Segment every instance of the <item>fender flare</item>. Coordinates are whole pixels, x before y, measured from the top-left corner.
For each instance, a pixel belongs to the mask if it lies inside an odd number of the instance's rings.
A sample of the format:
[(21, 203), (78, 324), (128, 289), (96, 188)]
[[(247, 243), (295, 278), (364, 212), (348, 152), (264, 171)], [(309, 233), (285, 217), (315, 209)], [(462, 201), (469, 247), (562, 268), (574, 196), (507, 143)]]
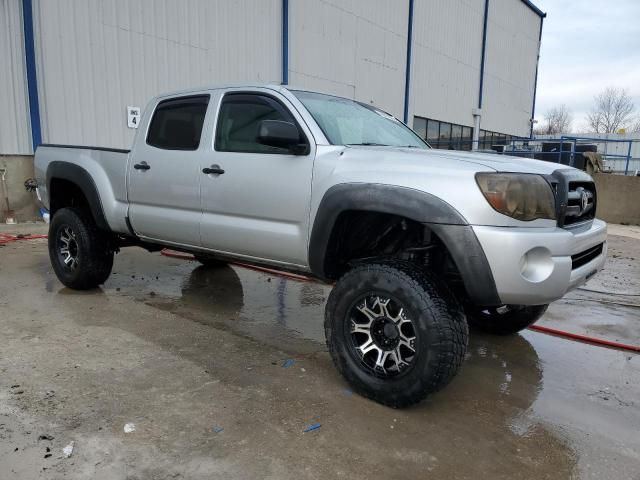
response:
[(50, 205), (53, 203), (51, 186), (52, 180), (59, 179), (69, 181), (78, 187), (84, 195), (87, 200), (89, 209), (99, 229), (109, 231), (110, 229), (106, 219), (96, 184), (90, 174), (83, 168), (77, 165), (63, 161), (52, 161), (49, 165), (46, 172), (46, 179), (47, 189), (49, 196)]
[(410, 188), (381, 184), (357, 183), (337, 184), (327, 190), (320, 203), (314, 221), (309, 243), (309, 264), (313, 273), (321, 278), (326, 278), (324, 265), (325, 257), (333, 227), (340, 214), (349, 210), (367, 211), (399, 215), (421, 223), (440, 223), (456, 225), (468, 225), (466, 219), (450, 205), (436, 196)]
[(479, 305), (501, 305), (490, 267), (482, 248), (467, 220), (452, 206), (443, 200), (431, 194), (410, 188), (382, 184), (346, 183), (333, 186), (327, 190), (318, 207), (310, 237), (308, 255), (310, 269), (315, 276), (325, 280), (329, 279), (325, 268), (326, 256), (333, 228), (340, 214), (349, 210), (357, 210), (392, 214), (402, 216), (426, 225), (443, 241), (461, 274), (468, 294), (472, 301)]

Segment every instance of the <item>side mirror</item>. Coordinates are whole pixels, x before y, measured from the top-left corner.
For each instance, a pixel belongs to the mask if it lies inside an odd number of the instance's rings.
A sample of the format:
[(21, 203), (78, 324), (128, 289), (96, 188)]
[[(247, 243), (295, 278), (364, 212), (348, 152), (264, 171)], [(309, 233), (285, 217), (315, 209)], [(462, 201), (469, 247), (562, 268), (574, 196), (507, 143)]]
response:
[(288, 149), (292, 154), (299, 155), (306, 155), (308, 152), (308, 144), (301, 142), (299, 130), (293, 123), (279, 120), (262, 120), (259, 126), (257, 140), (261, 144), (273, 147)]

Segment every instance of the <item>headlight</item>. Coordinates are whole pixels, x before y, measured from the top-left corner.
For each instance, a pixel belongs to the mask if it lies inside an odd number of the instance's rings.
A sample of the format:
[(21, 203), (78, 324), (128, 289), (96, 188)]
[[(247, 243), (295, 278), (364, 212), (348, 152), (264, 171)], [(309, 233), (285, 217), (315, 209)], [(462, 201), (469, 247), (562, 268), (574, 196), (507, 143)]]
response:
[(556, 219), (554, 194), (549, 183), (541, 175), (531, 174), (499, 173), (477, 173), (476, 178), (477, 184), (490, 205), (498, 212), (522, 221), (529, 221), (537, 219)]

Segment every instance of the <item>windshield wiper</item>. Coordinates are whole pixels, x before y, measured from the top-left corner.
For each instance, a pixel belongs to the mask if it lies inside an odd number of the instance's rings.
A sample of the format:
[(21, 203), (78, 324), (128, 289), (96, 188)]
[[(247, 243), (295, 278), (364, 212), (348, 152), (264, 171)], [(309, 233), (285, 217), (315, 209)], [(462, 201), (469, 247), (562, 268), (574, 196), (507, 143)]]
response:
[(399, 148), (422, 148), (422, 147), (414, 145), (393, 145), (385, 144), (370, 142), (366, 142), (362, 143), (358, 143), (346, 144), (346, 146), (381, 146)]
[(359, 143), (345, 144), (348, 146), (390, 146), (392, 145), (377, 143), (369, 142), (365, 142), (363, 143)]

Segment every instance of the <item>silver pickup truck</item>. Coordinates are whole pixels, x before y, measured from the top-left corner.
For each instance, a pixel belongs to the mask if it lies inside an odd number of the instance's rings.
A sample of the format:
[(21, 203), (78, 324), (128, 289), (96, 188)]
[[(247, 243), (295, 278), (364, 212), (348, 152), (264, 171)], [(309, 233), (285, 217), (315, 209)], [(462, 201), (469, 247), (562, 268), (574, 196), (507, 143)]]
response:
[(417, 402), (446, 385), (455, 376), (465, 357), (470, 325), (497, 334), (512, 334), (534, 323), (552, 302), (583, 283), (604, 266), (607, 248), (605, 223), (595, 218), (597, 195), (592, 179), (582, 171), (556, 164), (499, 155), (434, 150), (401, 122), (375, 107), (344, 98), (279, 86), (244, 85), (183, 91), (154, 98), (145, 111), (131, 151), (81, 146), (43, 145), (36, 150), (35, 165), (40, 194), (51, 213), (49, 252), (53, 269), (63, 284), (74, 289), (92, 289), (109, 278), (115, 253), (123, 246), (138, 245), (153, 251), (166, 246), (190, 253), (210, 267), (233, 260), (306, 274), (334, 285), (326, 306), (325, 325), (327, 344), (336, 367), (357, 392), (384, 404), (400, 408)]

